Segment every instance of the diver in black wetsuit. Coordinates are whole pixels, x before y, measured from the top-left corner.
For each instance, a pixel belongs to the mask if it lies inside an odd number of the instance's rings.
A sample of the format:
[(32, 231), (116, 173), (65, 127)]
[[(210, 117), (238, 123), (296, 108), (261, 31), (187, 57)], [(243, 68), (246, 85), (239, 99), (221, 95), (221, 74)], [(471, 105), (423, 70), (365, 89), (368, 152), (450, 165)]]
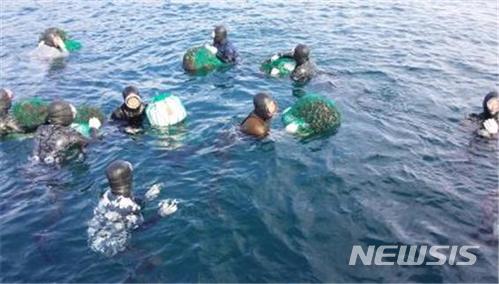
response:
[(302, 44), (298, 44), (291, 52), (283, 53), (278, 53), (276, 58), (282, 57), (286, 57), (295, 59), (296, 65), (291, 75), (291, 79), (299, 83), (305, 83), (312, 79), (312, 78), (316, 73), (315, 67), (311, 61), (309, 57), (310, 53), (310, 49), (306, 45)]
[(241, 124), (241, 131), (246, 134), (254, 136), (258, 138), (262, 138), (268, 135), (269, 131), (269, 124), (270, 120), (277, 111), (277, 105), (275, 101), (268, 94), (264, 93), (258, 93), (253, 99), (254, 109), (245, 119)]
[(111, 120), (119, 121), (123, 122), (126, 126), (125, 131), (129, 133), (135, 133), (139, 132), (142, 127), (143, 122), (145, 118), (145, 109), (147, 105), (143, 102), (138, 89), (133, 86), (128, 86), (122, 92), (124, 103), (114, 111), (111, 116)]
[[(36, 161), (40, 161), (47, 164), (60, 164), (66, 157), (67, 151), (77, 147), (81, 152), (90, 141), (70, 126), (76, 116), (76, 111), (72, 105), (63, 101), (55, 101), (50, 104), (48, 110), (47, 124), (39, 126), (35, 134), (34, 143), (33, 157)], [(95, 138), (97, 134), (97, 130), (101, 125), (100, 121), (96, 118), (89, 119), (89, 125), (92, 130), (92, 137)]]
[(0, 89), (0, 137), (12, 133), (20, 133), (24, 132), (22, 128), (16, 121), (16, 120), (9, 115), (9, 110), (11, 107), (13, 95), (12, 91), (8, 89)]
[(471, 114), (469, 118), (480, 123), (480, 127), (476, 134), (486, 138), (492, 138), (497, 137), (497, 133), (499, 132), (499, 96), (497, 91), (492, 91), (486, 95), (482, 102), (483, 112), (479, 114)]
[(213, 32), (213, 45), (216, 49), (216, 55), (219, 59), (225, 63), (233, 64), (238, 62), (239, 56), (236, 49), (232, 43), (227, 38), (227, 29), (222, 25), (218, 25), (220, 26), (216, 26)]

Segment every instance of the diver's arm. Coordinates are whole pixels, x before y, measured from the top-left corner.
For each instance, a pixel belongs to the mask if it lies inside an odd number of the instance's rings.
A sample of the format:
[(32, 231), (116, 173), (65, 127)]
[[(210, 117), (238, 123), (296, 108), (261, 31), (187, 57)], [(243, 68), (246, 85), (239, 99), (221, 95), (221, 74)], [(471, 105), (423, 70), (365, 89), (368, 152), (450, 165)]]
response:
[[(128, 119), (127, 122), (126, 126), (123, 127), (123, 132), (128, 134), (133, 135), (140, 133), (144, 131), (143, 126), (143, 120), (144, 118), (140, 119), (138, 119), (132, 120)], [(141, 115), (145, 116), (145, 112)]]
[(237, 53), (234, 46), (230, 43), (228, 43), (224, 50), (223, 54), (220, 50), (218, 50), (216, 55), (219, 59), (225, 63), (233, 63), (236, 61)]
[(314, 66), (309, 62), (295, 68), (293, 71), (291, 75), (291, 79), (297, 82), (301, 83), (305, 83), (307, 82), (314, 76), (315, 72)]
[(222, 53), (219, 49), (215, 55), (218, 59), (225, 63), (227, 63), (227, 59), (223, 53)]
[(307, 71), (301, 68), (297, 68), (292, 72), (291, 77), (291, 79), (296, 82), (300, 83), (304, 83), (311, 79)]
[(467, 119), (472, 121), (475, 122), (483, 123), (487, 118), (487, 114), (483, 113), (471, 113), (467, 118)]
[(117, 108), (112, 112), (111, 116), (111, 120), (123, 120), (124, 118), (124, 114), (121, 108), (121, 106)]
[(75, 131), (75, 132), (71, 134), (70, 139), (73, 145), (77, 145), (80, 149), (83, 153), (84, 152), (84, 148), (90, 143), (90, 139), (89, 139), (85, 137), (81, 134)]
[(168, 200), (164, 200), (159, 203), (159, 208), (157, 212), (157, 214), (155, 214), (143, 222), (142, 226), (138, 229), (142, 230), (145, 230), (152, 227), (153, 226), (161, 220), (161, 219), (170, 215), (177, 211), (177, 206), (178, 202), (176, 199), (170, 200), (172, 199), (166, 199)]
[(25, 132), (23, 128), (13, 119), (9, 119), (7, 123), (7, 127), (9, 128), (11, 133), (23, 133)]
[(38, 128), (34, 136), (33, 147), (33, 151), (32, 156), (37, 157), (39, 156), (40, 149), (40, 145), (41, 139), (40, 140), (41, 134), (41, 128)]
[(87, 138), (77, 131), (71, 128), (69, 130), (71, 131), (66, 134), (67, 135), (68, 135), (72, 145), (79, 147), (82, 152), (85, 153), (84, 148), (89, 144), (94, 142), (98, 140), (98, 127), (92, 124), (94, 123), (89, 123), (90, 125), (90, 131), (91, 137)]
[(220, 53), (219, 51), (216, 55), (216, 57), (224, 63), (229, 64), (235, 62), (233, 61), (235, 60), (230, 57)]
[(160, 215), (156, 214), (154, 214), (154, 215), (150, 217), (146, 220), (144, 220), (143, 224), (137, 229), (140, 231), (144, 231), (152, 227), (159, 222), (162, 218)]
[(88, 143), (92, 143), (90, 142), (95, 141), (99, 139), (99, 133), (98, 129), (94, 128), (91, 128), (90, 131), (90, 135), (91, 139), (87, 139)]
[(277, 55), (282, 58), (290, 58), (294, 59), (294, 48), (293, 50), (284, 52), (278, 52)]

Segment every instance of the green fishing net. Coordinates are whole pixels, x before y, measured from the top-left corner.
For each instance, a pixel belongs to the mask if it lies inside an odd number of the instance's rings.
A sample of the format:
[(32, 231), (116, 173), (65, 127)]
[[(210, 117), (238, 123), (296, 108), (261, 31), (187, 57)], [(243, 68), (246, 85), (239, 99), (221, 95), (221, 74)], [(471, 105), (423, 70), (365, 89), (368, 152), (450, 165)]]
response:
[(167, 98), (171, 96), (171, 93), (163, 92), (165, 93), (160, 93), (154, 97), (152, 98), (151, 102), (154, 103), (165, 100)]
[(296, 63), (294, 59), (287, 57), (281, 57), (278, 59), (273, 61), (269, 59), (263, 62), (261, 66), (261, 70), (265, 73), (273, 76), (282, 77), (291, 74), (294, 69), (296, 65)]
[(90, 119), (94, 117), (98, 119), (102, 123), (104, 123), (105, 117), (102, 111), (98, 108), (85, 105), (83, 105), (77, 108), (77, 114), (74, 121), (71, 125), (71, 127), (78, 131), (83, 135), (87, 137), (91, 137), (91, 129), (88, 123)]
[(336, 130), (341, 122), (341, 114), (337, 109), (334, 101), (315, 94), (307, 94), (301, 98), (291, 107), (284, 110), (282, 117), (284, 123), (287, 131), (306, 137), (318, 134), (323, 134), (327, 132)]
[(71, 126), (74, 129), (84, 136), (87, 137), (91, 137), (91, 129), (88, 123), (72, 123)]
[(224, 65), (224, 63), (213, 54), (206, 48), (203, 46), (199, 46), (201, 47), (196, 47), (188, 49), (183, 58), (183, 67), (186, 71), (195, 73), (200, 72), (208, 72), (213, 70)]
[[(47, 119), (49, 103), (37, 97), (33, 98), (25, 99), (17, 102), (13, 105), (12, 110), (13, 117), (18, 123), (22, 127), (27, 131), (31, 131), (36, 130), (37, 127), (45, 123)], [(90, 129), (88, 125), (89, 118), (96, 117), (103, 123), (105, 119), (103, 112), (99, 108), (83, 105), (77, 109), (77, 115), (74, 122), (71, 126), (86, 136), (90, 136)]]
[(80, 50), (82, 46), (81, 43), (75, 40), (69, 39), (64, 40), (64, 41), (66, 48), (69, 52), (74, 52)]
[(35, 130), (39, 126), (45, 123), (47, 118), (48, 110), (48, 103), (39, 98), (35, 97), (36, 98), (25, 99), (17, 102), (13, 104), (12, 111), (13, 117), (15, 118), (19, 125), (28, 131)]
[(101, 123), (103, 123), (105, 119), (105, 117), (103, 113), (99, 108), (86, 105), (81, 105), (83, 106), (77, 107), (77, 114), (75, 118), (74, 123), (88, 123), (89, 119), (93, 117), (94, 117), (98, 118)]

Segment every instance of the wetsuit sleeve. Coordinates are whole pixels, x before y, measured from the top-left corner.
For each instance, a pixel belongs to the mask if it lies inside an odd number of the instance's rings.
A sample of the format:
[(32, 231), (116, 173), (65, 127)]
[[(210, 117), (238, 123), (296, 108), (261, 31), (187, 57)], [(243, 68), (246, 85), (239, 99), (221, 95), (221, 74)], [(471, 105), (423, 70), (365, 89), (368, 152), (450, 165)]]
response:
[(293, 58), (294, 60), (294, 51), (292, 50), (293, 51), (281, 52), (280, 52), (276, 54), (280, 57), (289, 58)]
[(35, 133), (33, 143), (33, 156), (38, 156), (40, 151), (40, 145), (42, 132), (42, 128), (40, 127), (39, 126)]
[(124, 115), (123, 111), (122, 111), (121, 107), (119, 107), (115, 109), (111, 115), (111, 119), (114, 120), (123, 120), (125, 118)]
[(159, 222), (162, 218), (159, 214), (155, 214), (146, 220), (144, 222), (138, 229), (138, 231), (143, 231), (147, 230), (152, 227)]
[(23, 133), (24, 131), (20, 125), (14, 119), (10, 118), (7, 122), (7, 126), (9, 129), (11, 133)]
[(300, 66), (299, 66), (292, 72), (291, 76), (292, 80), (293, 80), (300, 83), (305, 83), (309, 81), (313, 76), (315, 73), (314, 68), (310, 63), (306, 63)]
[(233, 45), (231, 44), (233, 43), (227, 43), (227, 44), (223, 49), (218, 51), (216, 56), (221, 60), (226, 63), (232, 63), (236, 62), (237, 56), (237, 51)]
[[(72, 145), (76, 145), (82, 148), (87, 145), (90, 141), (90, 140), (86, 138), (81, 134), (75, 130), (70, 128), (66, 135), (68, 135), (68, 138), (71, 144)], [(94, 131), (92, 128), (92, 136), (94, 136), (95, 129)]]
[(481, 114), (473, 113), (472, 113), (467, 116), (469, 117), (466, 117), (466, 119), (472, 122), (478, 123), (481, 122), (482, 118), (481, 120)]

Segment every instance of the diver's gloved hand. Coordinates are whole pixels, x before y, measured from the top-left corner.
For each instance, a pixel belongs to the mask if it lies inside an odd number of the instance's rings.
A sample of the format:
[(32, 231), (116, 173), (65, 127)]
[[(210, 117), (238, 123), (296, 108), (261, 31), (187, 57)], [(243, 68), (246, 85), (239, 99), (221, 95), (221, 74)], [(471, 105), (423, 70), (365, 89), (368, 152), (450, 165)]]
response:
[(279, 59), (280, 57), (280, 55), (278, 54), (273, 55), (270, 59), (271, 63), (272, 62)]
[(488, 133), (493, 134), (497, 134), (499, 130), (499, 126), (497, 122), (494, 118), (492, 118), (484, 121), (483, 125), (485, 129), (486, 129)]
[(285, 127), (285, 130), (289, 133), (294, 134), (298, 132), (299, 125), (294, 122), (293, 122), (289, 124)]
[(276, 68), (272, 68), (270, 74), (271, 76), (278, 77), (280, 73), (280, 71)]
[(218, 50), (217, 48), (211, 45), (207, 44), (206, 44), (203, 46), (211, 52), (209, 53), (215, 54), (213, 55), (217, 54)]
[(162, 188), (162, 184), (155, 184), (145, 193), (145, 197), (146, 201), (151, 201), (158, 197), (160, 193)]
[(60, 48), (63, 52), (67, 52), (67, 50), (66, 46), (64, 42), (61, 38), (62, 37), (57, 36), (53, 36), (53, 40), (55, 45)]
[(93, 117), (91, 118), (90, 118), (88, 123), (90, 128), (96, 129), (96, 130), (100, 128), (102, 125), (102, 124), (98, 118), (94, 117)]
[(178, 202), (176, 199), (164, 199), (166, 200), (162, 200), (159, 204), (158, 214), (162, 217), (165, 217), (172, 214), (176, 212), (178, 208), (177, 206)]
[(133, 126), (128, 126), (124, 128), (124, 132), (128, 134), (134, 135), (139, 133), (143, 131), (143, 129), (141, 128), (131, 127)]

